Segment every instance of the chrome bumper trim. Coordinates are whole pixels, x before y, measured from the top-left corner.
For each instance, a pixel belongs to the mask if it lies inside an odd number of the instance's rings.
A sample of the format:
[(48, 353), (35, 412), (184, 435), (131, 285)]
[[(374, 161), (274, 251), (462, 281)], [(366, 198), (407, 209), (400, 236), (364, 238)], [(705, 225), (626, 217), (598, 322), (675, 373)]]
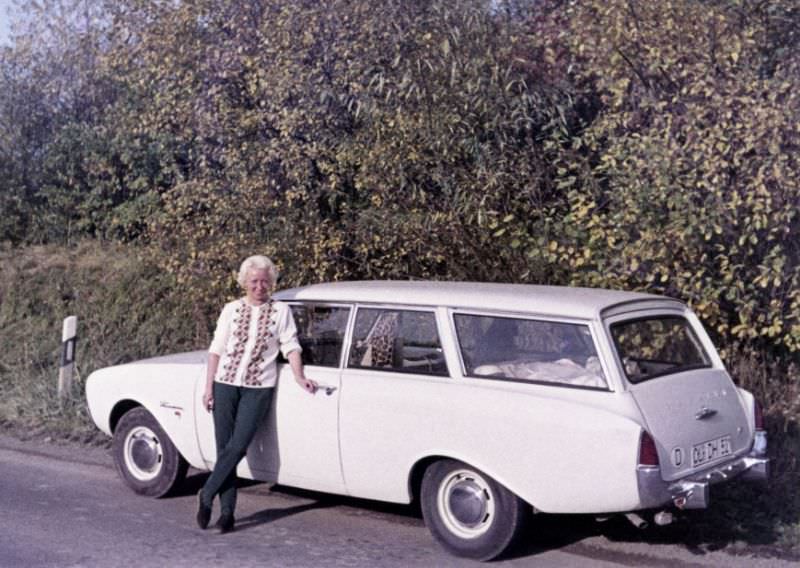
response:
[(709, 483), (705, 482), (682, 481), (669, 486), (670, 498), (673, 504), (679, 509), (702, 509), (707, 508), (710, 501), (709, 488)]
[(657, 507), (670, 503), (681, 509), (698, 509), (707, 508), (709, 504), (709, 486), (741, 476), (742, 480), (765, 483), (769, 476), (769, 459), (764, 457), (760, 452), (752, 452), (749, 455), (721, 464), (699, 473), (691, 475), (676, 481), (663, 481), (659, 467), (640, 467), (637, 471), (639, 490), (642, 508), (650, 508)]
[(749, 457), (744, 460), (749, 460), (753, 463), (741, 474), (742, 479), (751, 482), (761, 483), (765, 484), (768, 480), (770, 475), (770, 460), (766, 458), (753, 458)]

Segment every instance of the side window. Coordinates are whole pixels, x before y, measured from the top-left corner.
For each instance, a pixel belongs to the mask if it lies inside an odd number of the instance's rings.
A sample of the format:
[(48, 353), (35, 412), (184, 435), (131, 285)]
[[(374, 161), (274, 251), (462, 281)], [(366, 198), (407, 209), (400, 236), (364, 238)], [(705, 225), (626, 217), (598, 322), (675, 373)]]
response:
[(302, 349), (302, 359), (304, 364), (331, 367), (338, 367), (350, 310), (349, 308), (308, 304), (291, 305), (292, 314), (298, 329), (298, 336)]
[(544, 383), (554, 383), (585, 387), (608, 388), (594, 344), (587, 325), (505, 317), (457, 314), (454, 317), (459, 346), (467, 375), (475, 377), (490, 377)]
[(434, 312), (388, 309), (360, 308), (357, 313), (352, 344), (349, 356), (349, 366), (357, 368), (374, 368), (392, 371), (439, 375), (446, 376), (448, 373), (436, 326)]

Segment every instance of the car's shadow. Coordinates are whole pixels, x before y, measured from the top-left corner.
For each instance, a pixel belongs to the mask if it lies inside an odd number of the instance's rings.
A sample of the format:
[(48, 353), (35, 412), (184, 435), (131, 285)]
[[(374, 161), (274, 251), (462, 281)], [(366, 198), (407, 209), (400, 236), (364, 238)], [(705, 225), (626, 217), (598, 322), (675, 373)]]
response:
[[(247, 530), (256, 526), (273, 522), (283, 518), (310, 510), (334, 506), (334, 503), (323, 500), (324, 494), (313, 494), (322, 497), (309, 503), (282, 508), (269, 508), (241, 518), (237, 518), (236, 525), (236, 531), (242, 531)], [(193, 471), (168, 495), (168, 498), (186, 497), (197, 493), (203, 486), (209, 476), (208, 472)], [(242, 479), (238, 479), (238, 485), (240, 489), (264, 484), (260, 482)]]
[(248, 516), (236, 519), (236, 531), (246, 530), (264, 524), (270, 523), (289, 516), (302, 513), (309, 510), (326, 508), (334, 505), (319, 501), (315, 501), (306, 504), (281, 508), (271, 508), (260, 511)]
[[(194, 495), (202, 488), (210, 474), (209, 472), (190, 469), (185, 479), (176, 486), (173, 490), (168, 493), (167, 498), (176, 498)], [(263, 482), (244, 479), (239, 478), (237, 481), (239, 489), (253, 486), (264, 485)]]
[(653, 521), (652, 514), (641, 514), (650, 524), (645, 528), (637, 528), (622, 515), (613, 515), (602, 521), (591, 515), (533, 515), (525, 537), (505, 558), (515, 558), (535, 555), (548, 550), (563, 548), (595, 536), (601, 536), (609, 541), (679, 546), (699, 557), (715, 551), (726, 550), (732, 554), (744, 553), (748, 555), (789, 560), (800, 560), (798, 553), (781, 544), (785, 536), (776, 521), (779, 517), (784, 525), (797, 523), (797, 511), (789, 512), (790, 518), (782, 518), (782, 512), (770, 508), (771, 499), (759, 488), (733, 485), (712, 487), (712, 505), (709, 509), (679, 512), (673, 508), (674, 522), (665, 526), (657, 526)]
[[(507, 559), (522, 558), (569, 547), (590, 538), (601, 536), (612, 542), (634, 542), (679, 546), (698, 556), (728, 548), (735, 554), (745, 547), (747, 554), (795, 560), (800, 560), (796, 554), (779, 546), (781, 535), (766, 522), (770, 517), (761, 510), (754, 511), (758, 506), (755, 494), (746, 496), (754, 500), (744, 499), (740, 488), (732, 491), (720, 491), (715, 496), (714, 507), (701, 511), (676, 512), (674, 522), (666, 526), (658, 526), (651, 522), (647, 528), (637, 528), (622, 515), (614, 515), (600, 521), (595, 515), (538, 514), (532, 516), (519, 543), (501, 558)], [(311, 501), (279, 509), (269, 508), (237, 520), (237, 530), (244, 530), (309, 510), (333, 507), (344, 507), (356, 514), (391, 517), (391, 521), (420, 527), (424, 526), (418, 503), (403, 505), (341, 496), (239, 479), (239, 488), (264, 486), (271, 493)], [(207, 473), (196, 472), (186, 478), (172, 497), (195, 495), (208, 477)], [(643, 515), (647, 520), (652, 521), (652, 515)]]
[(200, 472), (195, 470), (191, 470), (187, 477), (169, 492), (166, 497), (169, 498), (185, 497), (191, 495), (195, 495), (203, 486), (209, 475), (209, 472)]

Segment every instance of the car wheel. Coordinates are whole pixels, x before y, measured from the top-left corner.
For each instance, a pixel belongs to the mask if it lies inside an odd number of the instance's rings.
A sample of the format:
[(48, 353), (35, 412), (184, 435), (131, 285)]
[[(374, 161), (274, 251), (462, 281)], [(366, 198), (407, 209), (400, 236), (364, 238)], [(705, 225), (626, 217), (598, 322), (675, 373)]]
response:
[(458, 556), (482, 560), (494, 559), (508, 549), (522, 532), (530, 509), (528, 505), (507, 489), (477, 469), (455, 460), (440, 460), (428, 467), (423, 477), (421, 491), (421, 506), (426, 525), (437, 540), (449, 551)]
[(156, 420), (147, 410), (141, 407), (136, 407), (125, 413), (120, 420), (114, 432), (112, 446), (115, 466), (123, 481), (136, 493), (147, 496), (158, 497), (166, 495), (182, 481), (186, 474), (188, 465)]

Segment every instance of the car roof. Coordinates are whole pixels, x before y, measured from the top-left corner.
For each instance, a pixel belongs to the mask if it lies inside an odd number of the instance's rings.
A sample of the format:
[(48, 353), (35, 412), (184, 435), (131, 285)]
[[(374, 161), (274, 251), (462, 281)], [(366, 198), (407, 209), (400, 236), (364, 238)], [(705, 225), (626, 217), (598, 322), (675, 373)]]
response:
[(633, 292), (575, 287), (467, 282), (377, 280), (373, 281), (348, 281), (316, 284), (283, 290), (275, 294), (276, 299), (285, 301), (300, 300), (331, 303), (342, 302), (351, 302), (424, 306), (442, 306), (472, 310), (487, 310), (511, 312), (525, 312), (542, 315), (586, 319), (599, 318), (604, 310), (629, 304), (646, 302), (654, 307), (674, 307), (683, 304), (676, 300), (654, 295)]

